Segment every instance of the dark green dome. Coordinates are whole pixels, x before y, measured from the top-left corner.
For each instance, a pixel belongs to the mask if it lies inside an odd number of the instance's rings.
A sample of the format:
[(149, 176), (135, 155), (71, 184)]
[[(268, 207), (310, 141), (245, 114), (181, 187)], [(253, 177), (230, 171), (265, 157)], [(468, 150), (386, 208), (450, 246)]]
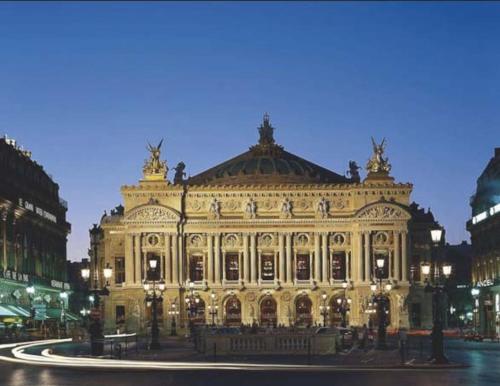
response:
[(350, 183), (352, 180), (313, 163), (286, 151), (274, 142), (273, 133), (274, 128), (270, 125), (268, 115), (266, 114), (262, 125), (259, 129), (260, 136), (259, 143), (246, 152), (188, 179), (187, 184), (196, 185), (209, 184), (213, 185), (246, 184), (315, 183)]

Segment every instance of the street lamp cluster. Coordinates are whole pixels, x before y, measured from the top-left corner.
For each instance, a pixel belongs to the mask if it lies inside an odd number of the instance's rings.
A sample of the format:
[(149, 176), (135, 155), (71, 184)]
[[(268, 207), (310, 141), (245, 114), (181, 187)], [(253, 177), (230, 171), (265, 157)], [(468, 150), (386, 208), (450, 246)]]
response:
[(385, 257), (380, 257), (376, 259), (376, 276), (378, 283), (373, 280), (369, 288), (373, 291), (372, 298), (372, 303), (376, 305), (376, 310), (378, 318), (378, 326), (377, 349), (386, 349), (387, 347), (386, 341), (387, 327), (387, 315), (389, 311), (389, 294), (393, 287), (392, 281), (388, 280), (384, 287), (383, 283), (383, 279), (385, 263)]
[(215, 304), (215, 300), (216, 296), (214, 292), (212, 292), (210, 296), (211, 296), (211, 303), (208, 307), (209, 311), (209, 315), (211, 316), (212, 322), (212, 326), (215, 326), (215, 319), (217, 315), (218, 311), (218, 306), (219, 305)]
[(430, 361), (437, 364), (449, 363), (444, 353), (443, 324), (443, 310), (447, 308), (443, 304), (443, 298), (446, 292), (445, 284), (452, 272), (452, 265), (436, 260), (436, 250), (441, 240), (443, 231), (440, 227), (431, 231), (431, 236), (433, 244), (431, 256), (431, 262), (426, 262), (421, 265), (421, 271), (425, 278), (426, 286), (425, 291), (432, 293), (432, 304), (433, 324), (431, 336), (432, 346)]
[[(160, 349), (161, 347), (159, 340), (158, 313), (158, 303), (162, 303), (163, 300), (162, 295), (165, 290), (165, 283), (163, 279), (156, 280), (156, 276), (153, 275), (152, 285), (146, 280), (144, 281), (143, 286), (146, 296), (146, 302), (150, 303), (152, 308), (151, 340), (150, 349)], [(158, 259), (149, 259), (149, 265), (152, 271), (156, 271), (158, 263)]]

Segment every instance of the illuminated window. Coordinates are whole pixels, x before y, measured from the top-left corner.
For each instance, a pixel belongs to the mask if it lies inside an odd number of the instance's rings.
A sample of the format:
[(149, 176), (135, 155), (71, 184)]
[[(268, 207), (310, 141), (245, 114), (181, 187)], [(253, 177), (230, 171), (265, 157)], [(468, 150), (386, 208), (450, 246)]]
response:
[(116, 257), (115, 260), (115, 265), (114, 269), (115, 275), (115, 284), (120, 284), (124, 282), (125, 282), (125, 266), (124, 257)]
[(226, 280), (238, 281), (239, 277), (239, 255), (236, 253), (228, 253), (225, 257), (225, 275)]

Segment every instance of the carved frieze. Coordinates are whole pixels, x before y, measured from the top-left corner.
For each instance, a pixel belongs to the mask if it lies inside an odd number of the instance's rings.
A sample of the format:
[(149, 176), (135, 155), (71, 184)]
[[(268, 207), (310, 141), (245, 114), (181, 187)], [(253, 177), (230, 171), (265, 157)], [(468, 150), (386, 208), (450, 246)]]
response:
[(166, 222), (174, 222), (178, 221), (180, 217), (173, 209), (158, 205), (146, 205), (131, 210), (125, 217), (125, 222), (132, 223), (152, 223), (156, 224)]

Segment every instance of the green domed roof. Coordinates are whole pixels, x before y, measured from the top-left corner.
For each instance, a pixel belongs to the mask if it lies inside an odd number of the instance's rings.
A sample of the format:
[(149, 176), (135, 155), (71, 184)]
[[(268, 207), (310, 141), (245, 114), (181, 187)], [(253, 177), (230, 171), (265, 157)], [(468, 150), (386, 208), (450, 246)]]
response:
[(263, 124), (259, 128), (260, 138), (258, 144), (250, 148), (250, 150), (188, 179), (186, 184), (195, 185), (264, 184), (294, 183), (299, 184), (306, 183), (352, 183), (352, 180), (297, 156), (284, 150), (282, 146), (276, 144), (273, 135), (274, 128), (269, 124), (269, 117), (266, 113)]

